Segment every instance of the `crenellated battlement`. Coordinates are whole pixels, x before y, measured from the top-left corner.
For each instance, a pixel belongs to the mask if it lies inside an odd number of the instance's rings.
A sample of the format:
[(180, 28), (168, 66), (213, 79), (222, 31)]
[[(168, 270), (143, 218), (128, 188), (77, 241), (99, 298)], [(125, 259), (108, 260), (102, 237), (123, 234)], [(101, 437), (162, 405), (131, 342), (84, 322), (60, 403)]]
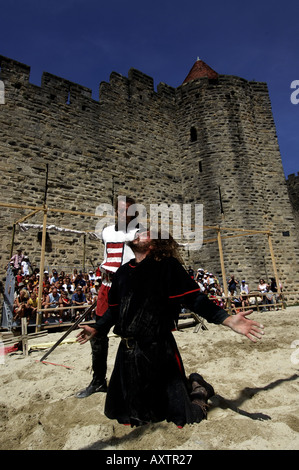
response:
[[(6, 57), (0, 55), (0, 78), (6, 85), (10, 85), (16, 88), (26, 87), (30, 88), (34, 92), (45, 93), (47, 97), (50, 94), (53, 101), (64, 103), (73, 103), (82, 100), (96, 101), (92, 98), (92, 90), (81, 85), (44, 71), (41, 78), (41, 86), (31, 86), (30, 81), (30, 73), (31, 67), (27, 65)], [(154, 97), (160, 97), (164, 99), (174, 99), (175, 89), (163, 83), (159, 83), (156, 93), (154, 89), (154, 79), (136, 69), (131, 68), (128, 73), (128, 78), (116, 72), (112, 72), (108, 82), (100, 82), (99, 91), (99, 101), (108, 100), (116, 94), (124, 99), (130, 99), (136, 95), (140, 101), (143, 97), (148, 100)]]
[(29, 82), (30, 70), (29, 66), (6, 57), (0, 55), (0, 64), (1, 78), (4, 82), (7, 80), (13, 83), (17, 83), (19, 82), (25, 84)]
[(47, 91), (64, 97), (64, 99), (69, 99), (71, 103), (73, 99), (77, 100), (81, 98), (88, 99), (92, 99), (92, 91), (88, 88), (82, 86), (75, 83), (56, 76), (46, 72), (42, 75), (41, 88)]

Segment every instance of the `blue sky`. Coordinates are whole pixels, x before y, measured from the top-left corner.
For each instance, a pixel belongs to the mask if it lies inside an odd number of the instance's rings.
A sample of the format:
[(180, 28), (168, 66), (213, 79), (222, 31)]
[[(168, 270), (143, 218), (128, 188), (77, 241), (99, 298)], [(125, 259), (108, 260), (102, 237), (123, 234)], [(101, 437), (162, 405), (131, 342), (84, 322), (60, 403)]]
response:
[(149, 75), (154, 79), (155, 87), (162, 82), (174, 87), (181, 85), (198, 56), (220, 74), (235, 75), (246, 79), (267, 82), (269, 90), (285, 174), (297, 173), (299, 169), (299, 105), (291, 104), (291, 83), (299, 78), (299, 0), (287, 0), (275, 2), (268, 0), (252, 0), (246, 3), (235, 0), (215, 1), (185, 0), (104, 0), (8, 0), (0, 6), (0, 54), (27, 64), (31, 67), (30, 82), (40, 86), (42, 72), (46, 71), (93, 89), (93, 99), (98, 99), (99, 82), (109, 81), (110, 72), (114, 71), (127, 76), (130, 68), (135, 68)]

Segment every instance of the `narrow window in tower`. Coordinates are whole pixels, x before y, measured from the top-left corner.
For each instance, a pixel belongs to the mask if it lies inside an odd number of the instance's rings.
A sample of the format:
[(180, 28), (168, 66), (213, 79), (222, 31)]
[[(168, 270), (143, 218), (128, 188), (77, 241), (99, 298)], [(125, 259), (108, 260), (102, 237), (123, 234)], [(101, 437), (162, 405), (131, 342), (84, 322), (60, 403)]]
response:
[(68, 106), (71, 102), (70, 97), (70, 92), (69, 90), (67, 98), (66, 103)]
[(195, 127), (193, 125), (190, 130), (190, 138), (191, 142), (193, 142), (197, 141), (197, 132)]
[(202, 162), (200, 161), (198, 162), (199, 166), (199, 172), (202, 173)]

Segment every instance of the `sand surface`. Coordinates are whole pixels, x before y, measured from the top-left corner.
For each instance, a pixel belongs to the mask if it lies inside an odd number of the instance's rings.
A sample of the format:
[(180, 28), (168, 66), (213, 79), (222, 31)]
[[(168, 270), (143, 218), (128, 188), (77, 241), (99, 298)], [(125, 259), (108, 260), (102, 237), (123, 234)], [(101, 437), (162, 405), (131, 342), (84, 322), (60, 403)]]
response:
[[(180, 430), (172, 423), (163, 422), (138, 428), (123, 426), (106, 418), (103, 412), (105, 399), (105, 393), (98, 393), (84, 399), (76, 399), (73, 394), (91, 382), (91, 362), (90, 343), (82, 346), (75, 342), (61, 344), (45, 359), (55, 365), (38, 362), (48, 349), (32, 350), (26, 358), (21, 352), (8, 354), (0, 366), (0, 427), (1, 431), (0, 450), (9, 450), (182, 450), (299, 450), (299, 307), (290, 307), (285, 310), (255, 313), (250, 316), (265, 325), (265, 335), (258, 345), (222, 326), (207, 324), (208, 330), (195, 333), (193, 327), (174, 333), (183, 359), (187, 375), (193, 372), (200, 372), (214, 387), (216, 394), (212, 399), (208, 419), (199, 424), (189, 425)], [(29, 346), (55, 343), (64, 334), (59, 332), (29, 341)], [(119, 339), (113, 335), (109, 341), (108, 380), (112, 369)], [(77, 332), (72, 332), (68, 339), (74, 338)]]

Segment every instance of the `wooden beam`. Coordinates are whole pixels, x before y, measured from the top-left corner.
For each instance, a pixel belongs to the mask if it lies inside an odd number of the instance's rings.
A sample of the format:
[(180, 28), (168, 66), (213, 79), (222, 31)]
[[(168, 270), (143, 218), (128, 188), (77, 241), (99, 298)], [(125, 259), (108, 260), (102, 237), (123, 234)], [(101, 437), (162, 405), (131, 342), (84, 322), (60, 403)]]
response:
[(43, 210), (44, 211), (43, 218), (42, 244), (41, 250), (40, 269), (39, 283), (38, 300), (38, 304), (36, 318), (36, 332), (40, 331), (42, 320), (42, 316), (39, 312), (41, 309), (43, 290), (43, 282), (44, 264), (45, 252), (47, 228), (46, 226), (47, 224), (47, 207), (45, 206)]
[(13, 255), (14, 246), (15, 232), (16, 224), (13, 224), (12, 235), (11, 243), (10, 254), (10, 261)]
[(37, 209), (35, 210), (26, 216), (23, 217), (15, 222), (15, 224), (18, 224), (23, 222), (37, 213), (40, 212), (41, 209)]

